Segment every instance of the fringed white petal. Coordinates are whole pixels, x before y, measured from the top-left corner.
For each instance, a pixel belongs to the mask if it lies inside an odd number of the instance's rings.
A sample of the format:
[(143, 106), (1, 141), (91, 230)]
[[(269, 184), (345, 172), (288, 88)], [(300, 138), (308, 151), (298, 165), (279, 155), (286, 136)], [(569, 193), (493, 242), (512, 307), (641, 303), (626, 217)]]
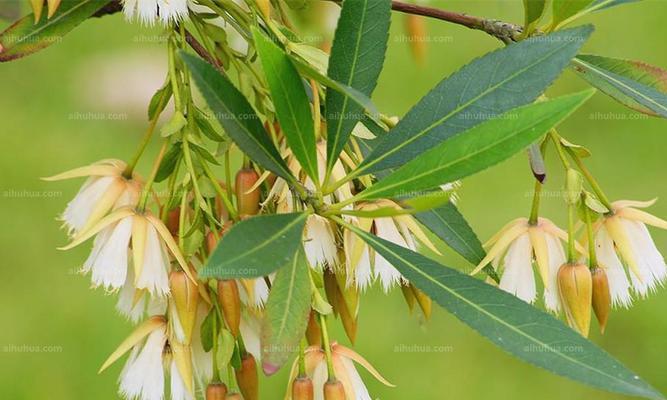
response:
[[(379, 254), (375, 252), (374, 269), (375, 277), (381, 281), (383, 288), (386, 292), (401, 281), (402, 277), (400, 273), (383, 257)], [(392, 218), (378, 218), (374, 220), (377, 236), (381, 238), (408, 249), (408, 244), (400, 233)]]
[(120, 386), (119, 391), (122, 396), (128, 399), (155, 400), (162, 400), (164, 396), (164, 371), (162, 357), (164, 347), (167, 339), (165, 329), (157, 329), (151, 332), (141, 350), (138, 351), (136, 346), (133, 352), (134, 357), (129, 358), (123, 371), (120, 377)]
[(97, 250), (95, 244), (92, 252), (83, 269), (92, 271), (91, 278), (94, 286), (102, 286), (107, 290), (115, 290), (121, 288), (126, 280), (128, 265), (128, 249), (132, 227), (132, 218), (128, 217), (122, 219), (112, 227), (106, 228), (112, 230), (104, 243)]
[(612, 302), (615, 307), (629, 307), (632, 303), (632, 298), (630, 292), (630, 284), (621, 261), (616, 253), (612, 239), (604, 226), (601, 226), (597, 233), (595, 240), (596, 252), (597, 257), (602, 266), (605, 270), (608, 280)]
[(170, 370), (170, 378), (171, 396), (171, 400), (193, 400), (192, 396), (187, 389), (183, 380), (178, 370), (176, 361), (172, 359)]
[(657, 249), (645, 225), (637, 221), (621, 219), (621, 223), (627, 233), (627, 235), (630, 240), (635, 258), (642, 276), (641, 282), (637, 282), (637, 287), (638, 291), (642, 296), (646, 296), (649, 291), (654, 291), (664, 280), (667, 275), (667, 267), (662, 256)]
[(156, 230), (151, 224), (148, 224), (145, 251), (142, 270), (137, 282), (137, 288), (146, 289), (153, 295), (160, 296), (166, 296), (170, 293), (168, 278), (169, 260), (164, 243), (160, 239)]
[(558, 291), (558, 285), (557, 278), (559, 267), (566, 262), (566, 255), (560, 240), (555, 236), (548, 234), (545, 235), (547, 245), (549, 262), (548, 277), (548, 285), (545, 289), (544, 294), (545, 307), (549, 310), (557, 313), (560, 309), (560, 297)]
[(146, 305), (145, 296), (141, 295), (137, 300), (137, 291), (134, 285), (134, 272), (132, 268), (128, 268), (128, 271), (125, 283), (120, 290), (116, 307), (120, 314), (126, 317), (135, 324), (142, 318)]
[(350, 384), (351, 388), (355, 395), (354, 399), (357, 400), (372, 400), (372, 399), (365, 385), (352, 361), (341, 356), (340, 360), (347, 374), (348, 380)]
[(250, 313), (246, 313), (242, 315), (240, 323), (240, 329), (247, 351), (257, 360), (261, 360), (260, 333), (261, 323), (258, 317)]
[(339, 262), (337, 252), (337, 248), (333, 231), (329, 221), (325, 218), (315, 215), (311, 215), (307, 220), (304, 237), (304, 249), (309, 263), (313, 268), (325, 266), (335, 267)]
[(60, 218), (63, 222), (70, 236), (79, 232), (88, 221), (95, 207), (100, 200), (111, 186), (116, 181), (117, 177), (111, 176), (103, 176), (101, 177), (95, 176), (87, 179), (86, 181), (74, 198), (69, 202)]
[(525, 233), (520, 236), (510, 245), (503, 262), (504, 268), (499, 287), (508, 292), (529, 303), (534, 303), (536, 296), (536, 287), (532, 265), (532, 249), (530, 243), (529, 235)]

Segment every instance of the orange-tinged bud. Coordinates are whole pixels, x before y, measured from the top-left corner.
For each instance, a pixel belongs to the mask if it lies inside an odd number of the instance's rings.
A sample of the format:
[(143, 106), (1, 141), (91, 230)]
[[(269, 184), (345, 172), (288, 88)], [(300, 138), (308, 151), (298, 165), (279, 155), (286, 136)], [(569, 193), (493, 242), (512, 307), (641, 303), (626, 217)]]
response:
[(591, 273), (586, 265), (579, 263), (570, 264), (568, 263), (561, 266), (558, 272), (558, 284), (560, 296), (569, 325), (574, 329), (580, 332), (583, 336), (587, 337), (589, 332), (592, 306), (592, 278)]
[(309, 345), (314, 346), (321, 346), (321, 330), (319, 325), (317, 319), (315, 311), (311, 310), (306, 331), (306, 338)]
[(423, 65), (425, 61), (427, 52), (427, 45), (426, 41), (427, 37), (426, 26), (424, 18), (416, 15), (406, 15), (406, 29), (409, 43), (412, 54), (418, 65)]
[(292, 400), (314, 400), (314, 390), (313, 383), (311, 379), (307, 377), (298, 377), (293, 381), (292, 390)]
[(607, 275), (604, 269), (598, 266), (591, 272), (592, 278), (592, 306), (595, 314), (600, 326), (601, 333), (604, 333), (611, 307), (611, 298), (608, 279)]
[(197, 309), (199, 302), (199, 294), (197, 286), (187, 275), (184, 271), (172, 271), (169, 277), (170, 288), (172, 297), (185, 338), (185, 344), (190, 344), (192, 337), (192, 333), (194, 329), (197, 315)]
[(346, 400), (345, 391), (344, 387), (341, 381), (337, 380), (330, 380), (325, 383), (324, 388), (324, 400)]
[(410, 287), (414, 295), (416, 300), (420, 307), (423, 313), (426, 320), (430, 319), (432, 308), (432, 302), (431, 298), (415, 287), (414, 285), (410, 284)]
[(257, 366), (254, 358), (251, 353), (246, 353), (242, 356), (240, 369), (235, 371), (237, 382), (241, 393), (242, 393), (245, 400), (259, 400), (258, 391), (259, 388)]
[(256, 0), (257, 4), (258, 7), (263, 16), (266, 20), (269, 20), (271, 15), (271, 9), (270, 0)]
[[(221, 197), (218, 194), (215, 199), (215, 203), (218, 216), (221, 220), (226, 221), (230, 218), (229, 217), (228, 211), (224, 204)], [(227, 186), (225, 182), (223, 181), (218, 181), (219, 184), (223, 190), (227, 190)]]
[(224, 400), (226, 396), (228, 391), (227, 386), (223, 383), (217, 382), (219, 383), (212, 383), (207, 386), (206, 393), (206, 400)]
[(260, 202), (260, 192), (258, 187), (251, 191), (250, 191), (259, 179), (259, 176), (255, 170), (250, 168), (246, 168), (239, 170), (236, 176), (236, 186), (235, 186), (237, 202), (237, 206), (239, 215), (254, 215), (259, 212)]
[(217, 245), (219, 241), (226, 233), (232, 226), (232, 222), (228, 220), (223, 224), (223, 228), (217, 232), (209, 231), (206, 236), (206, 244), (207, 250), (209, 254), (213, 252)]
[(225, 280), (218, 280), (217, 290), (218, 288), (218, 298), (223, 314), (224, 319), (229, 329), (234, 336), (238, 338), (239, 332), (241, 311), (240, 306), (240, 300), (238, 286), (236, 281), (232, 279), (227, 279)]
[(173, 236), (177, 236), (179, 232), (180, 216), (180, 207), (176, 207), (168, 211), (166, 225), (168, 229)]
[(239, 393), (228, 393), (225, 398), (227, 400), (244, 400), (243, 396)]

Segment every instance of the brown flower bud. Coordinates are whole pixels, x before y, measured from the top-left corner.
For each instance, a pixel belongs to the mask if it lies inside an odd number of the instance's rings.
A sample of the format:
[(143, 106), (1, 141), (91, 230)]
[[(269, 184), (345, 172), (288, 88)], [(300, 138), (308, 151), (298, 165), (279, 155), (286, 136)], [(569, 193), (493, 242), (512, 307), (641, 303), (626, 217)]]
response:
[(251, 191), (250, 191), (259, 179), (259, 176), (255, 170), (250, 168), (246, 168), (239, 170), (236, 176), (236, 186), (235, 186), (237, 202), (237, 207), (239, 215), (254, 215), (259, 212), (260, 202), (260, 192), (258, 187)]
[(572, 264), (568, 263), (561, 266), (558, 272), (558, 284), (561, 301), (569, 324), (572, 328), (578, 331), (584, 336), (588, 336), (590, 325), (592, 302), (592, 279), (590, 271), (586, 265), (579, 263)]
[(185, 340), (185, 344), (190, 344), (192, 337), (192, 333), (194, 329), (197, 315), (197, 309), (199, 302), (199, 293), (196, 284), (190, 280), (185, 272), (181, 271), (171, 271), (169, 278), (170, 290), (175, 308), (178, 315), (178, 319), (183, 329)]
[(317, 321), (317, 316), (315, 311), (311, 310), (306, 331), (306, 338), (309, 345), (314, 346), (320, 346), (321, 342), (321, 330), (319, 325)]
[(591, 272), (592, 278), (592, 306), (595, 314), (600, 326), (601, 333), (604, 333), (608, 319), (609, 314), (611, 307), (611, 298), (608, 280), (605, 270), (598, 266)]
[(313, 383), (311, 379), (307, 377), (298, 377), (294, 379), (292, 386), (292, 400), (314, 400), (314, 390)]
[(180, 207), (175, 207), (167, 212), (167, 218), (166, 225), (168, 229), (173, 236), (177, 236), (179, 231), (180, 219)]
[(254, 358), (251, 353), (246, 353), (242, 356), (240, 369), (235, 371), (237, 382), (241, 393), (242, 393), (245, 400), (259, 400), (258, 391), (259, 388), (257, 366)]
[(324, 400), (346, 400), (346, 397), (344, 387), (341, 381), (337, 380), (330, 380), (325, 383), (324, 388)]
[(425, 20), (423, 17), (415, 15), (406, 15), (406, 29), (410, 47), (413, 57), (418, 65), (423, 65), (426, 59), (427, 49), (426, 37), (427, 35)]
[(241, 311), (240, 306), (240, 300), (238, 286), (236, 281), (232, 279), (226, 279), (224, 280), (218, 280), (217, 289), (218, 300), (222, 310), (224, 319), (229, 329), (234, 336), (238, 338), (239, 332)]
[(223, 383), (220, 382), (216, 383), (212, 383), (207, 386), (206, 391), (206, 400), (224, 400), (226, 396), (228, 391), (227, 386)]

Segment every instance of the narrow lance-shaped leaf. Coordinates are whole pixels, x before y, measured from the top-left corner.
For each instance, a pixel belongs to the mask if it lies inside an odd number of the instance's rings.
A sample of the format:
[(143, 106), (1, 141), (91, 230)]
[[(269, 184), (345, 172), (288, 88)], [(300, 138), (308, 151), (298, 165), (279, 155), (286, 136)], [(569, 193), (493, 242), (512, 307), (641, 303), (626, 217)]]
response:
[(52, 18), (47, 19), (44, 14), (36, 24), (33, 14), (24, 17), (16, 22), (0, 34), (0, 62), (8, 61), (23, 57), (36, 52), (52, 44), (61, 42), (64, 36), (82, 22), (89, 18), (109, 2), (108, 0), (64, 0)]
[(596, 0), (588, 7), (587, 11), (595, 11), (604, 9), (627, 3), (636, 2), (641, 0)]
[(263, 126), (261, 121), (250, 104), (240, 91), (225, 77), (218, 72), (213, 66), (195, 56), (182, 52), (181, 56), (190, 70), (193, 79), (214, 115), (229, 136), (243, 152), (247, 154), (255, 162), (264, 168), (289, 181), (294, 182), (295, 180)]
[(267, 302), (261, 327), (261, 337), (262, 367), (267, 376), (277, 372), (299, 348), (299, 343), (307, 327), (311, 301), (311, 285), (309, 276), (308, 265), (303, 249), (299, 249), (297, 253), (291, 261), (277, 272)]
[(309, 100), (304, 88), (303, 81), (287, 54), (256, 28), (253, 28), (253, 35), (257, 49), (272, 96), (272, 100), (275, 107), (278, 120), (292, 152), (308, 175), (315, 181), (319, 180), (315, 140), (314, 124)]
[[(334, 80), (356, 89), (366, 95), (370, 95), (376, 86), (384, 61), (391, 17), (391, 0), (360, 0), (358, 1), (344, 1), (335, 34), (327, 75)], [(361, 117), (362, 109), (348, 97), (337, 91), (328, 90), (326, 100), (327, 140), (327, 169), (331, 169), (348, 140), (352, 130)]]
[(303, 213), (289, 213), (287, 214), (271, 214), (256, 216), (242, 221), (233, 226), (222, 238), (210, 256), (205, 266), (199, 273), (200, 277), (221, 279), (261, 277), (269, 274), (291, 261), (300, 247), (307, 214)]
[(615, 359), (552, 316), (493, 286), (450, 268), (412, 251), (350, 226), (364, 240), (414, 285), (462, 321), (503, 349), (516, 357), (554, 373), (603, 390), (653, 399), (664, 399), (662, 395)]
[(611, 58), (594, 55), (580, 55), (573, 59), (573, 67), (584, 79), (621, 103), (634, 110), (647, 114), (667, 118), (667, 71), (641, 62)]
[(523, 0), (524, 8), (524, 35), (529, 36), (535, 29), (537, 25), (541, 19), (546, 10), (546, 6), (547, 4), (546, 0)]
[(546, 89), (568, 64), (592, 31), (591, 25), (557, 32), (549, 35), (534, 37), (492, 52), (472, 62), (440, 83), (416, 105), (407, 114), (390, 133), (382, 138), (376, 147), (360, 166), (355, 174), (372, 173), (403, 164), (448, 138), (516, 107), (533, 102)]
[(358, 195), (358, 199), (375, 199), (418, 194), (422, 191), (435, 188), (442, 184), (464, 178), (498, 163), (530, 145), (573, 112), (593, 94), (595, 90), (588, 90), (583, 92), (529, 105), (510, 111), (495, 119), (490, 120), (446, 141), (426, 152), (420, 157), (409, 162)]
[(596, 0), (553, 0), (552, 10), (553, 14), (552, 26), (556, 27), (567, 21), (571, 17), (576, 15), (580, 12), (585, 9)]

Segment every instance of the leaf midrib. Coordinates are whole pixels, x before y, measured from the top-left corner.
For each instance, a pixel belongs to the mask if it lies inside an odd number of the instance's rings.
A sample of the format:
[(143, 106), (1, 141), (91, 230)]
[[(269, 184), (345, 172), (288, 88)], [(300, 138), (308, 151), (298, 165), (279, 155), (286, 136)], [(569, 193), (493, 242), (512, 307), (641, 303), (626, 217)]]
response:
[(276, 338), (281, 338), (283, 334), (289, 315), (290, 306), (293, 300), (294, 285), (298, 269), (298, 264), (297, 264), (300, 260), (300, 255), (298, 252), (296, 256), (295, 256), (291, 267), (290, 274), (289, 286), (287, 294), (287, 298), (285, 303), (284, 312), (282, 315), (281, 322), (278, 330), (276, 334)]
[(402, 142), (394, 148), (384, 153), (381, 157), (377, 158), (366, 164), (361, 166), (357, 170), (356, 175), (358, 175), (410, 144), (416, 140), (422, 137), (437, 126), (449, 120), (452, 116), (457, 114), (471, 105), (481, 98), (486, 96), (508, 82), (514, 79), (521, 74), (541, 63), (571, 43), (565, 40), (565, 44), (556, 48), (552, 51), (548, 53), (543, 57), (530, 64), (524, 68), (518, 70), (507, 78), (488, 88), (479, 95), (464, 103), (458, 106), (452, 111), (426, 128)]
[(307, 214), (303, 213), (298, 215), (296, 219), (287, 224), (282, 228), (259, 244), (251, 249), (245, 252), (239, 254), (235, 257), (227, 259), (222, 263), (218, 265), (228, 265), (234, 263), (240, 259), (244, 258), (253, 253), (255, 253), (259, 250), (267, 246), (277, 237), (278, 237), (287, 231), (295, 225), (301, 222), (301, 220), (305, 218)]
[[(413, 270), (434, 284), (440, 287), (455, 297), (502, 325), (531, 341), (545, 348), (555, 355), (559, 356), (567, 360), (606, 377), (619, 382), (624, 386), (629, 386), (627, 382), (613, 375), (610, 375), (605, 372), (583, 363), (562, 353), (557, 351), (547, 344), (539, 340), (492, 314), (468, 299), (421, 270), (415, 265), (406, 260), (385, 246), (370, 235), (356, 228), (354, 231), (389, 252), (395, 257), (403, 262)], [(634, 385), (630, 387), (636, 388)]]
[[(642, 98), (653, 104), (659, 108), (667, 112), (667, 107), (657, 102), (651, 98), (636, 90), (605, 72), (605, 70), (578, 58), (574, 57), (573, 62), (583, 66), (587, 68), (612, 82), (626, 89), (630, 92), (636, 94)], [(637, 82), (638, 85), (649, 87), (649, 86), (642, 84), (644, 83)], [(615, 72), (610, 71), (608, 72), (616, 74)]]

